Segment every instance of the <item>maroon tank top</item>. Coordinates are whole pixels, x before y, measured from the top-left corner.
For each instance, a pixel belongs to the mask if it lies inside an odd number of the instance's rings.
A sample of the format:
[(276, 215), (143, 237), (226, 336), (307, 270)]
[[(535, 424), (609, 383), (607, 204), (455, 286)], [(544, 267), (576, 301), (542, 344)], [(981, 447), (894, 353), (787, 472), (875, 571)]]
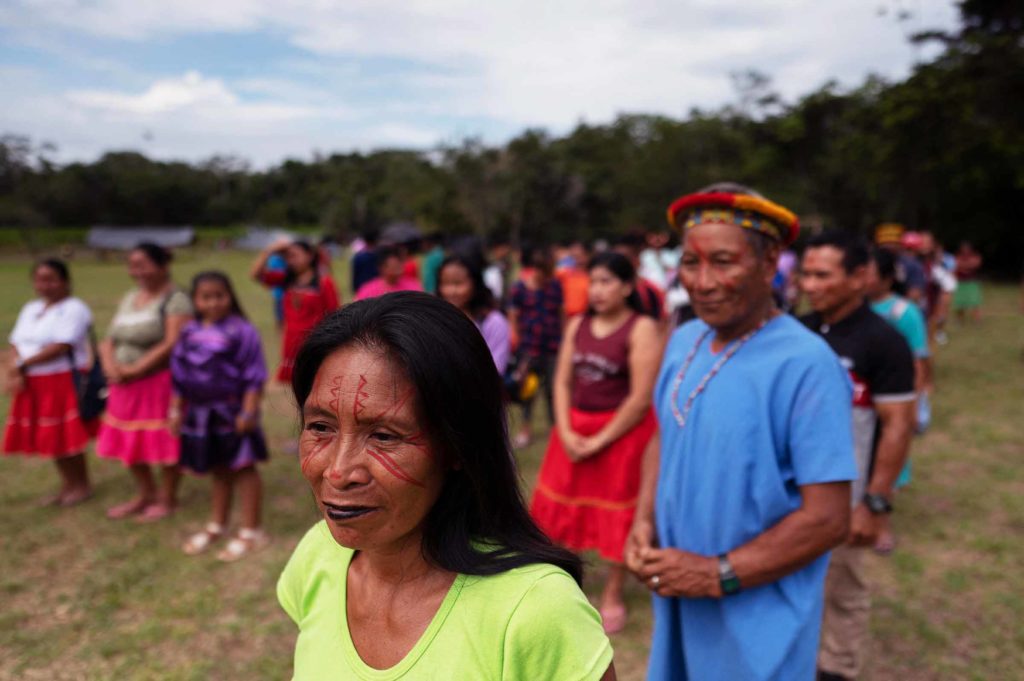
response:
[(573, 371), (571, 404), (576, 409), (589, 412), (611, 411), (617, 409), (629, 394), (629, 341), (631, 331), (640, 315), (635, 313), (614, 332), (605, 338), (594, 337), (591, 328), (593, 318), (589, 316), (583, 318), (576, 333), (574, 353), (572, 357)]

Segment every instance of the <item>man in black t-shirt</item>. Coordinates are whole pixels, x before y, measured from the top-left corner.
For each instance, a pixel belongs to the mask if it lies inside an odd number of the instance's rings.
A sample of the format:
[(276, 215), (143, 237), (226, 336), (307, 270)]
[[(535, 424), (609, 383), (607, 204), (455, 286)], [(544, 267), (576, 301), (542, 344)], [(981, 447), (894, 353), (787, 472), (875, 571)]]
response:
[(833, 231), (810, 240), (801, 264), (801, 286), (815, 312), (802, 318), (802, 322), (826, 340), (848, 370), (854, 385), (853, 404), (854, 443), (860, 478), (853, 485), (851, 528), (847, 545), (834, 550), (827, 580), (818, 680), (855, 679), (861, 670), (870, 610), (870, 596), (863, 563), (864, 554), (888, 522), (894, 484), (904, 464), (916, 421), (913, 353), (899, 332), (869, 308), (864, 298), (868, 257), (867, 244), (853, 235)]

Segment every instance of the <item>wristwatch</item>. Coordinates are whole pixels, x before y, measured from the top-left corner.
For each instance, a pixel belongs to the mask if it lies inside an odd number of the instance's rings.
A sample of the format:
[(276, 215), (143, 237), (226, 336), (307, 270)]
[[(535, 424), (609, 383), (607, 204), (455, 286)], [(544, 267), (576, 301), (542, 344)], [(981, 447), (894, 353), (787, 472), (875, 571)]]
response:
[(741, 586), (740, 581), (728, 559), (727, 554), (724, 553), (718, 556), (718, 566), (720, 585), (723, 596), (727, 596), (737, 593), (741, 590)]
[(865, 493), (863, 498), (863, 502), (871, 513), (877, 515), (889, 514), (893, 511), (893, 507), (889, 499), (882, 495), (877, 494)]

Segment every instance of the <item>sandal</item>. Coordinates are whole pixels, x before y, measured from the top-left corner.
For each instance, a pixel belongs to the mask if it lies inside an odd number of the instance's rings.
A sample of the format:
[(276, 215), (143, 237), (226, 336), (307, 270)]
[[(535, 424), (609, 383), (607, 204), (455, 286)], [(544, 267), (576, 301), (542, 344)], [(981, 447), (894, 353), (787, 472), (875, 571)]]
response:
[(147, 523), (159, 521), (171, 515), (175, 510), (175, 506), (160, 502), (155, 502), (147, 505), (141, 511), (136, 519), (137, 523)]
[(625, 605), (618, 605), (609, 607), (602, 607), (599, 611), (602, 621), (603, 628), (606, 634), (614, 634), (622, 631), (625, 627), (628, 617), (628, 613)]
[(218, 540), (224, 535), (225, 529), (223, 525), (213, 522), (208, 522), (205, 526), (203, 530), (192, 535), (185, 541), (181, 548), (186, 555), (197, 555), (206, 551), (211, 547), (214, 542)]
[(249, 554), (260, 550), (266, 547), (270, 541), (269, 537), (263, 529), (241, 528), (236, 537), (231, 539), (228, 543), (216, 556), (218, 560), (225, 562), (234, 562)]
[(108, 509), (106, 513), (107, 518), (114, 520), (124, 519), (130, 516), (140, 513), (150, 505), (150, 502), (144, 499), (137, 498), (114, 506)]

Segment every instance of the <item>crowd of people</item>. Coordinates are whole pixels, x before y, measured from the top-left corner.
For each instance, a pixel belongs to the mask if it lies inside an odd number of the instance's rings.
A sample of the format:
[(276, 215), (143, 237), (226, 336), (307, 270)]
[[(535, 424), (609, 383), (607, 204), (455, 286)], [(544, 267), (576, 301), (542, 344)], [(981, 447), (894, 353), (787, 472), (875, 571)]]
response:
[[(629, 233), (610, 242), (520, 246), (515, 264), (510, 243), (461, 238), (385, 243), (367, 232), (351, 257), (353, 302), (343, 305), (325, 251), (288, 238), (270, 244), (252, 263), (251, 278), (271, 290), (283, 341), (274, 379), (293, 391), (303, 424), (295, 452), (323, 519), (303, 537), (278, 582), (278, 599), (299, 628), (294, 678), (338, 678), (339, 664), (354, 678), (434, 678), (615, 678), (611, 640), (629, 621), (624, 591), (630, 572), (652, 593), (655, 619), (648, 675), (652, 679), (856, 679), (863, 668), (870, 609), (870, 578), (864, 552), (895, 550), (890, 524), (896, 490), (910, 482), (910, 443), (929, 426), (935, 351), (948, 340), (947, 316), (952, 309), (964, 322), (981, 318), (980, 257), (968, 243), (949, 256), (931, 235), (884, 223), (871, 244), (853, 233), (827, 230), (801, 242), (797, 216), (746, 187), (725, 182), (679, 198), (667, 211), (675, 235)], [(185, 291), (173, 283), (170, 251), (146, 242), (128, 253), (128, 273), (134, 283), (99, 340), (88, 305), (73, 296), (68, 266), (56, 258), (37, 262), (30, 273), (37, 298), (24, 305), (12, 334), (7, 386), (13, 395), (2, 449), (54, 459), (62, 485), (44, 504), (73, 507), (92, 495), (84, 449), (94, 436), (98, 456), (120, 460), (130, 473), (136, 493), (106, 511), (111, 520), (160, 521), (175, 512), (181, 470), (211, 476), (210, 520), (181, 546), (191, 556), (219, 547), (218, 559), (235, 561), (266, 546), (258, 465), (269, 457), (259, 417), (268, 375), (259, 331), (248, 319), (226, 274), (202, 271)], [(536, 400), (543, 395), (550, 431), (530, 501), (519, 490), (514, 451), (533, 442)], [(596, 609), (583, 596), (581, 552), (594, 551), (609, 565)], [(237, 491), (241, 522), (229, 538), (231, 505)], [(509, 404), (521, 411), (510, 436)]]

